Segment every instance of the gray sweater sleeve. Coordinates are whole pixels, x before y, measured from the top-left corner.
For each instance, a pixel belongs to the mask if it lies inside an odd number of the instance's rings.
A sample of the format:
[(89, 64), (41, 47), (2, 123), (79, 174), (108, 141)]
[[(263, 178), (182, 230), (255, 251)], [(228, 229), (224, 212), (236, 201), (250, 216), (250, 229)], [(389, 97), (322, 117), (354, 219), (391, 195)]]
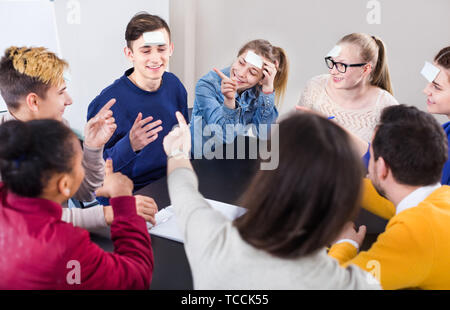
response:
[[(286, 275), (294, 275), (289, 281), (294, 287), (332, 289), (380, 289), (379, 283), (368, 281), (368, 274), (356, 266), (351, 266), (345, 269), (340, 267), (338, 263), (327, 255), (325, 248), (318, 254), (293, 260), (278, 259), (262, 252), (247, 246), (245, 242), (233, 242), (226, 238), (240, 238), (231, 229), (230, 222), (222, 214), (211, 207), (198, 190), (198, 180), (193, 170), (186, 168), (178, 168), (168, 175), (168, 183), (169, 195), (176, 214), (177, 225), (183, 235), (185, 248), (197, 287), (204, 288), (252, 288), (285, 287), (287, 279), (282, 277)], [(258, 275), (255, 280), (249, 281), (229, 273), (217, 273), (224, 278), (216, 279), (211, 276), (212, 270), (223, 270), (235, 270), (245, 272), (252, 275)], [(263, 281), (267, 279), (261, 271), (270, 268), (275, 264), (284, 270), (281, 277), (279, 269), (270, 281), (276, 281), (270, 285), (266, 285)], [(247, 262), (240, 261), (244, 266), (240, 269), (229, 265), (237, 263), (231, 258), (236, 255)], [(302, 278), (295, 277), (300, 271), (302, 272)], [(234, 256), (230, 251), (236, 251)], [(242, 252), (246, 255), (239, 256)], [(243, 281), (237, 284), (236, 281)]]
[(72, 224), (77, 227), (83, 228), (89, 231), (93, 231), (98, 229), (107, 227), (107, 225), (104, 217), (103, 206), (100, 205), (85, 209), (73, 208), (63, 208), (62, 217), (62, 221)]
[(212, 242), (215, 242), (218, 233), (222, 231), (223, 226), (230, 221), (218, 211), (212, 208), (202, 195), (198, 192), (198, 180), (193, 170), (186, 168), (178, 168), (171, 173), (168, 177), (168, 186), (170, 199), (176, 214), (177, 224), (184, 238), (184, 242), (187, 253), (189, 253), (190, 260), (194, 259), (197, 261), (203, 257), (204, 252)]
[(74, 198), (81, 201), (91, 201), (95, 199), (95, 190), (102, 186), (103, 181), (104, 177), (104, 167), (105, 163), (103, 157), (103, 148), (97, 149), (90, 148), (84, 145), (83, 156), (82, 164), (85, 169), (85, 176), (80, 187), (73, 197)]

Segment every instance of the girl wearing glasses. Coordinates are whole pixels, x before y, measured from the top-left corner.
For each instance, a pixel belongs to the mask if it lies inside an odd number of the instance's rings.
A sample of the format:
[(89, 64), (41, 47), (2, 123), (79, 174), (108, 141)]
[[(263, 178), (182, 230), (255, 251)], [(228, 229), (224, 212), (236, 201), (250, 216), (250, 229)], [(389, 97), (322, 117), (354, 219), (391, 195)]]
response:
[(384, 107), (399, 104), (393, 96), (384, 43), (379, 38), (361, 33), (354, 33), (345, 36), (338, 42), (336, 46), (325, 59), (326, 64), (329, 69), (329, 74), (316, 76), (309, 81), (302, 92), (298, 106), (306, 107), (329, 117), (334, 117), (339, 124), (357, 136), (365, 141), (370, 141), (375, 126)]

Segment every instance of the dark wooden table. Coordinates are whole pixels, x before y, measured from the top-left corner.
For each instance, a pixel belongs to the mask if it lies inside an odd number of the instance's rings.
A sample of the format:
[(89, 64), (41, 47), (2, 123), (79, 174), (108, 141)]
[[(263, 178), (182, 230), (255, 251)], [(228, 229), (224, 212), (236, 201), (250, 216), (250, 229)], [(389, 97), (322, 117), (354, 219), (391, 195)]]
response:
[[(238, 201), (259, 166), (256, 160), (245, 159), (213, 160), (200, 159), (191, 161), (199, 180), (199, 191), (207, 198), (233, 204), (239, 204)], [(186, 255), (183, 244), (156, 236), (151, 236), (155, 265), (150, 289), (193, 289), (193, 282), (190, 267)], [(357, 225), (365, 224), (368, 230), (362, 249), (366, 251), (375, 240), (378, 234), (384, 230), (386, 221), (362, 209), (357, 220)], [(135, 193), (152, 197), (157, 203), (160, 209), (170, 205), (166, 178), (165, 177), (141, 189)], [(107, 238), (91, 234), (92, 240), (108, 251), (113, 251), (112, 241)]]

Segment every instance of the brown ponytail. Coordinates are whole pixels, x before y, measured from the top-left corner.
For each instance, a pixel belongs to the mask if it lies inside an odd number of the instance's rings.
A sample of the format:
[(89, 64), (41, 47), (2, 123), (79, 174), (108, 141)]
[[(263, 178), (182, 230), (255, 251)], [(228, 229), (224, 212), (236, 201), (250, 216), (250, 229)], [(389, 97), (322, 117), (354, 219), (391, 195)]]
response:
[(247, 43), (239, 50), (238, 55), (239, 56), (246, 52), (248, 50), (252, 50), (256, 53), (266, 58), (274, 63), (278, 62), (277, 73), (274, 80), (275, 102), (276, 107), (279, 108), (284, 97), (287, 85), (289, 68), (289, 63), (286, 52), (282, 48), (274, 46), (267, 40), (257, 39), (259, 40), (254, 40)]
[(381, 39), (362, 33), (353, 33), (343, 37), (338, 43), (349, 43), (354, 44), (360, 47), (361, 55), (363, 61), (372, 63), (374, 68), (371, 75), (370, 80), (371, 85), (373, 85), (385, 90), (393, 95), (393, 91), (388, 66), (385, 46)]

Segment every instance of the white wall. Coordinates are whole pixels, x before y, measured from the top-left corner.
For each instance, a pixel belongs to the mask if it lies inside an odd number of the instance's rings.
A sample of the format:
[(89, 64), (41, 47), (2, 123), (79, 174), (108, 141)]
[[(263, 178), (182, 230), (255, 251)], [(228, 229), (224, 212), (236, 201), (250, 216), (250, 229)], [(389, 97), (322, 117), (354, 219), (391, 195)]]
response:
[[(450, 0), (377, 0), (381, 5), (381, 24), (368, 24), (366, 15), (372, 11), (366, 6), (374, 0), (312, 0), (308, 1), (278, 0), (138, 0), (117, 1), (97, 0), (56, 0), (55, 5), (56, 19), (62, 56), (68, 61), (71, 67), (72, 81), (69, 85), (69, 91), (74, 100), (73, 106), (67, 109), (65, 116), (75, 128), (81, 131), (86, 121), (87, 106), (100, 91), (122, 75), (130, 65), (123, 54), (125, 28), (130, 18), (136, 13), (143, 10), (162, 16), (169, 22), (175, 47), (170, 68), (183, 82), (189, 94), (189, 106), (193, 105), (195, 82), (214, 66), (223, 67), (230, 65), (234, 59), (239, 48), (248, 41), (257, 38), (264, 38), (285, 49), (290, 59), (291, 67), (286, 97), (280, 113), (291, 111), (296, 103), (301, 89), (312, 76), (327, 72), (323, 58), (339, 38), (351, 32), (366, 32), (381, 37), (387, 45), (389, 61), (395, 94), (399, 101), (425, 109), (425, 100), (422, 91), (426, 81), (419, 73), (425, 60), (431, 60), (440, 48), (450, 44)], [(440, 121), (447, 120), (440, 116)]]
[(97, 0), (59, 0), (55, 2), (56, 18), (62, 55), (69, 63), (72, 80), (68, 86), (68, 90), (72, 97), (74, 102), (72, 106), (66, 109), (65, 116), (76, 130), (82, 131), (86, 122), (87, 108), (89, 104), (104, 88), (123, 75), (125, 70), (132, 66), (124, 56), (123, 50), (126, 45), (125, 36), (126, 27), (129, 21), (137, 12), (144, 11), (158, 15), (169, 21), (169, 0), (135, 0), (119, 1)]
[[(286, 97), (281, 112), (285, 113), (292, 110), (298, 99), (300, 91), (310, 77), (327, 72), (323, 59), (325, 55), (343, 35), (353, 32), (364, 32), (381, 37), (387, 46), (388, 57), (395, 95), (399, 101), (425, 109), (426, 105), (422, 91), (427, 81), (419, 74), (425, 60), (431, 60), (441, 48), (450, 44), (450, 0), (379, 0), (381, 17), (380, 24), (368, 24), (367, 15), (373, 11), (366, 6), (374, 1), (364, 0), (316, 0), (312, 1), (272, 0), (171, 0), (171, 17), (179, 14), (189, 6), (196, 11), (189, 23), (195, 24), (195, 33), (188, 35), (195, 37), (195, 66), (194, 73), (185, 73), (181, 59), (183, 51), (172, 58), (172, 71), (182, 76), (190, 76), (185, 82), (187, 89), (193, 89), (192, 80), (197, 80), (214, 66), (224, 67), (231, 64), (239, 48), (247, 41), (258, 38), (264, 38), (285, 49), (290, 59), (291, 67)], [(177, 34), (185, 32), (185, 22), (171, 21), (172, 32)], [(447, 118), (439, 117), (442, 122)]]
[[(0, 57), (3, 57), (5, 50), (11, 46), (44, 46), (56, 54), (60, 54), (59, 42), (57, 33), (57, 29), (55, 21), (55, 16), (54, 3), (48, 0), (41, 0), (29, 1), (18, 0), (14, 1), (0, 1), (0, 29), (4, 29), (1, 34), (0, 39)], [(0, 112), (7, 109), (6, 103), (0, 95)]]

